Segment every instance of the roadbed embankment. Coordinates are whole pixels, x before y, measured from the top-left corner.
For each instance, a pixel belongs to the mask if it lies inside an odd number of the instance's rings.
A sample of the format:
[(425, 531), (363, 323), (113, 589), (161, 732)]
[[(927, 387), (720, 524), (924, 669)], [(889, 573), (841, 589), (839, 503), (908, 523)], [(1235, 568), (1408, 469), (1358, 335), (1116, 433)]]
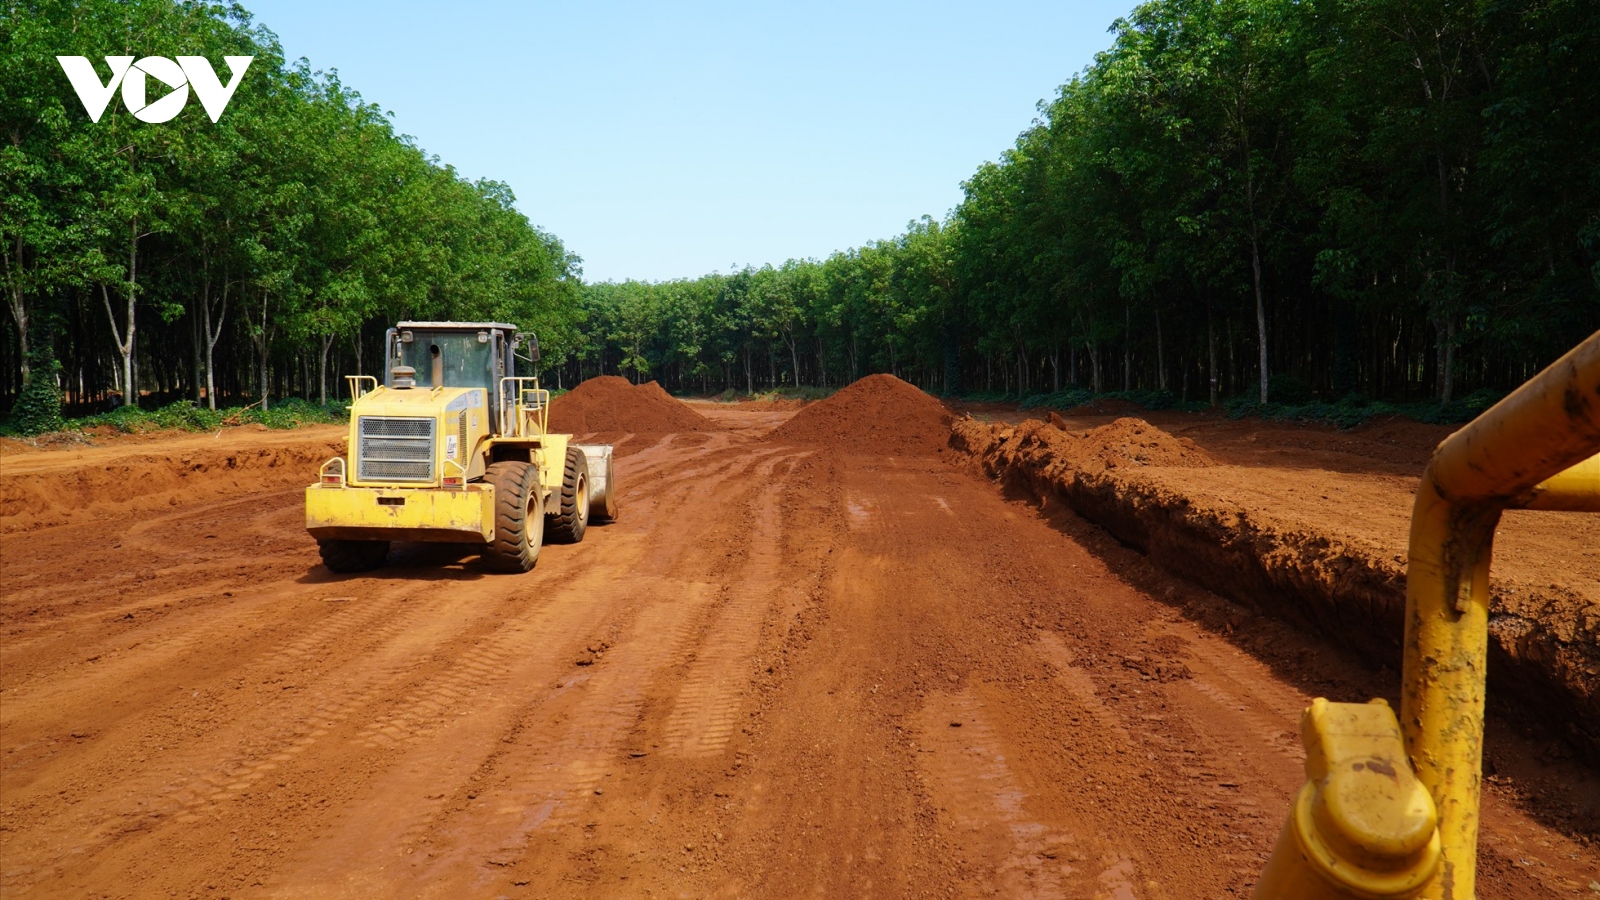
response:
[[(1362, 532), (1359, 524), (1341, 534), (1341, 504), (1353, 522), (1379, 492), (1397, 493), (1395, 488), (1341, 473), (1222, 465), (1191, 442), (1129, 417), (1081, 434), (1042, 420), (995, 426), (964, 417), (953, 424), (951, 444), (986, 475), (1047, 505), (1062, 504), (1174, 573), (1234, 601), (1309, 630), (1380, 665), (1400, 669), (1405, 583), (1405, 543), (1384, 530)], [(1585, 590), (1590, 576), (1535, 582), (1530, 572), (1554, 570), (1564, 577), (1596, 565), (1591, 558), (1560, 559), (1572, 551), (1540, 545), (1538, 535), (1504, 534), (1524, 526), (1514, 521), (1501, 530), (1520, 558), (1497, 569), (1491, 585), (1489, 692), (1492, 704), (1549, 725), (1592, 762), (1600, 762), (1600, 600)], [(1264, 496), (1260, 483), (1268, 479), (1293, 496), (1297, 485), (1309, 514), (1297, 517), (1295, 505), (1250, 506)], [(1582, 526), (1584, 521), (1544, 522), (1541, 518), (1526, 525), (1535, 532)]]
[(320, 463), (344, 452), (346, 430), (343, 426), (324, 425), (274, 431), (261, 426), (230, 428), (217, 433), (178, 436), (164, 435), (148, 440), (111, 440), (102, 445), (73, 445), (36, 450), (11, 441), (0, 455), (0, 534), (80, 523), (107, 517), (136, 515), (155, 509), (237, 496), (242, 499), (263, 491), (305, 486), (316, 480)]

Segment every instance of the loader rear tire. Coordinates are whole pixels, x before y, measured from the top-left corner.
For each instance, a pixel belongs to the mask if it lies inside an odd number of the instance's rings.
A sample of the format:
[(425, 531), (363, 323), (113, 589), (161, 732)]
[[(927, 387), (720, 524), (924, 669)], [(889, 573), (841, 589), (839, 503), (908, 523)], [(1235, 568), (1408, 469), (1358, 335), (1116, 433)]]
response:
[(319, 552), (325, 566), (331, 571), (337, 573), (351, 573), (367, 571), (377, 568), (385, 562), (390, 545), (389, 541), (325, 540), (318, 540)]
[(546, 526), (550, 531), (553, 543), (578, 543), (583, 539), (589, 519), (589, 478), (587, 456), (583, 451), (575, 447), (568, 447), (566, 455), (559, 500), (559, 511), (549, 515)]
[(545, 519), (539, 494), (537, 469), (529, 463), (517, 461), (491, 463), (483, 479), (495, 489), (495, 537), (484, 546), (481, 557), (488, 568), (504, 572), (526, 572), (535, 567), (543, 541)]

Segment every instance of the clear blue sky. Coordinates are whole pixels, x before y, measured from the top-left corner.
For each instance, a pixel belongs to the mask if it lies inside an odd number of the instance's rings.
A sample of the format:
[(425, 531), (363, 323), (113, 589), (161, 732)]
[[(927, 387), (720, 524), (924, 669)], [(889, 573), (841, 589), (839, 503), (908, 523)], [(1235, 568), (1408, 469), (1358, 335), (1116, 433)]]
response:
[(277, 33), (289, 58), (307, 57), (317, 69), (337, 69), (343, 81), (392, 114), (397, 128), (467, 176), (509, 182), (524, 213), (582, 257), (585, 280), (667, 279), (816, 256), (902, 233), (908, 221), (926, 214), (941, 218), (961, 200), (960, 184), (981, 162), (997, 158), (1036, 115), (1036, 106), (1110, 44), (1107, 28), (1132, 2), (840, 3), (452, 3), (243, 0), (259, 21)]

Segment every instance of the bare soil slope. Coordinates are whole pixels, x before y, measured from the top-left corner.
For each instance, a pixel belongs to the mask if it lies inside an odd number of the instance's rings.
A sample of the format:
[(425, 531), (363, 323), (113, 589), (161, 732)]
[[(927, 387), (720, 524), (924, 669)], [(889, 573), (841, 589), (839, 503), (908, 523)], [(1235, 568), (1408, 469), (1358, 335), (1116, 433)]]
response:
[(167, 434), (96, 440), (94, 444), (65, 444), (40, 450), (12, 440), (0, 447), (0, 534), (142, 513), (208, 499), (235, 497), (271, 487), (305, 486), (316, 480), (319, 464), (343, 452), (347, 431), (343, 426), (328, 425), (276, 431), (261, 426), (229, 428), (214, 434)]
[[(1063, 503), (1149, 554), (1167, 568), (1238, 601), (1304, 625), (1378, 662), (1398, 669), (1403, 620), (1409, 489), (1323, 470), (1221, 465), (1193, 442), (1128, 417), (1084, 432), (1070, 431), (1071, 422), (1052, 415), (1050, 424), (1031, 419), (1015, 426), (988, 426), (967, 418), (956, 425), (956, 444), (973, 456), (985, 473), (1004, 479), (1045, 502)], [(1507, 515), (1491, 584), (1491, 696), (1553, 726), (1600, 761), (1600, 595), (1600, 545), (1591, 519), (1575, 514), (1522, 512)]]

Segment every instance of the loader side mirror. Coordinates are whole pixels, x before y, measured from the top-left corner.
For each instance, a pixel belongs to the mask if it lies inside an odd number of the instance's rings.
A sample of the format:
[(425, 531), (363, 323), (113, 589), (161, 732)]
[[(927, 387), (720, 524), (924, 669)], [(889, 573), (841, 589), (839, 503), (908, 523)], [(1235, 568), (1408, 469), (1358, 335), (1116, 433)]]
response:
[(537, 336), (531, 333), (519, 332), (512, 338), (512, 348), (514, 352), (521, 345), (526, 343), (528, 352), (525, 358), (531, 363), (537, 363), (540, 359), (540, 351)]

